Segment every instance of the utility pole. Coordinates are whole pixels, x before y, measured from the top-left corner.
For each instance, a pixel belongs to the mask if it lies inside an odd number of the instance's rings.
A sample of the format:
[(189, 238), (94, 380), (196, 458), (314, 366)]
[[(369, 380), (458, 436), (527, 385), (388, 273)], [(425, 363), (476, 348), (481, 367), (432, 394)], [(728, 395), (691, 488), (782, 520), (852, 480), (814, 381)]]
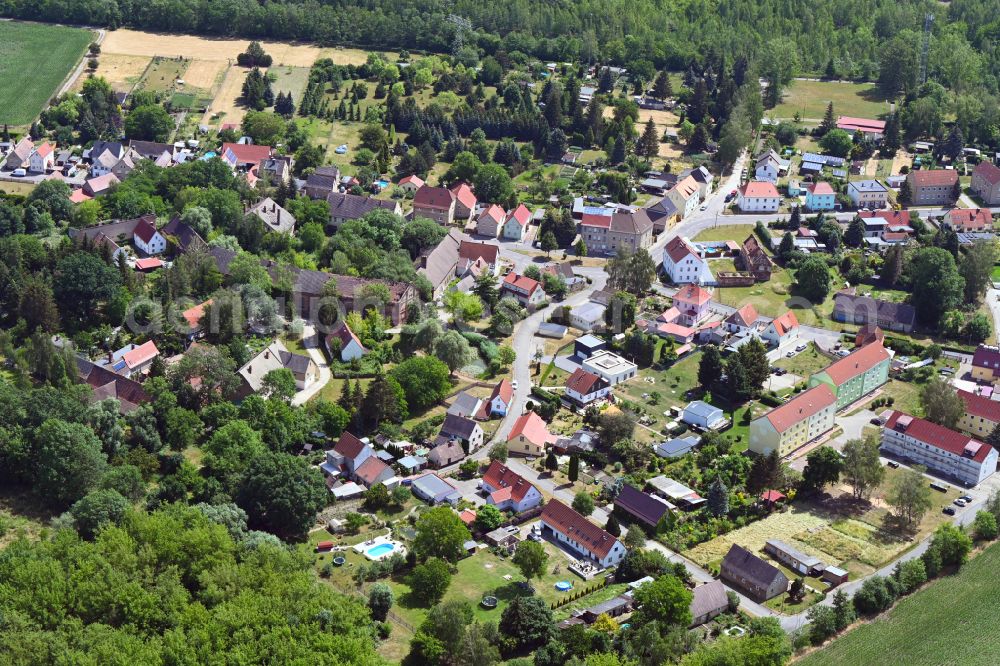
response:
[(920, 65), (920, 85), (926, 84), (929, 47), (929, 43), (932, 24), (935, 18), (933, 13), (925, 13), (924, 24), (922, 46)]

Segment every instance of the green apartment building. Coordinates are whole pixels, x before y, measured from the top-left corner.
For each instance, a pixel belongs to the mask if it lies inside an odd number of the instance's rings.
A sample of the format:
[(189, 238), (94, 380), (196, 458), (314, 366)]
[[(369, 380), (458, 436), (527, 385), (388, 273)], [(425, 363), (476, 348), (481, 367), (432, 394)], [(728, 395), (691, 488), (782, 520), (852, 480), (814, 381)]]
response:
[(832, 364), (825, 369), (811, 376), (809, 387), (825, 384), (829, 385), (836, 398), (835, 410), (839, 410), (861, 398), (886, 383), (891, 362), (891, 355), (883, 346), (881, 342), (873, 342), (864, 346)]

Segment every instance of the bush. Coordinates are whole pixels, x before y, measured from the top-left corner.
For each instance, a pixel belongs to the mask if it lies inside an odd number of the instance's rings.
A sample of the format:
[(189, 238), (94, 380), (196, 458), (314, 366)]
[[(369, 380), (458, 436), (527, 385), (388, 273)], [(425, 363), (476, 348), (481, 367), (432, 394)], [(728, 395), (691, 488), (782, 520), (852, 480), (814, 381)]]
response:
[(980, 510), (976, 514), (973, 525), (973, 534), (977, 540), (992, 540), (997, 538), (998, 534), (998, 526), (996, 518), (993, 514), (987, 511)]

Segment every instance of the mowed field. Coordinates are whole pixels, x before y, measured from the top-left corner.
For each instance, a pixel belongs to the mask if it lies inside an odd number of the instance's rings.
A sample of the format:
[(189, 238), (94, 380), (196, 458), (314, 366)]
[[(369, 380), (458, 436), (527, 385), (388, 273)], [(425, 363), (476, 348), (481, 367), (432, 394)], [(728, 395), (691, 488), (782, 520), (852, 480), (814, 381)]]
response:
[[(165, 34), (123, 29), (108, 32), (102, 45), (102, 53), (122, 54), (141, 56), (181, 56), (195, 60), (235, 61), (238, 54), (246, 50), (250, 39), (238, 39), (212, 38), (187, 35)], [(309, 67), (319, 58), (328, 57), (338, 64), (362, 64), (366, 61), (368, 52), (359, 49), (327, 48), (309, 44), (297, 44), (262, 41), (263, 49), (273, 57), (274, 65), (286, 65), (302, 67)]]
[(991, 546), (963, 567), (957, 575), (945, 577), (934, 582), (925, 589), (904, 599), (885, 616), (860, 627), (835, 640), (826, 648), (810, 654), (797, 663), (806, 666), (885, 663), (887, 656), (890, 663), (913, 666), (950, 665), (985, 665), (997, 663), (996, 643), (1000, 612), (1000, 595), (996, 594), (995, 573), (1000, 565), (1000, 544)]
[[(143, 74), (150, 65), (152, 58), (147, 56), (135, 56), (120, 54), (104, 54), (99, 57), (99, 66), (94, 75), (105, 78), (111, 86), (113, 90), (125, 92), (130, 91), (137, 82), (142, 78)], [(88, 77), (80, 76), (74, 83), (73, 90), (80, 91)]]
[(0, 123), (15, 125), (29, 125), (79, 62), (94, 36), (89, 30), (50, 25), (4, 21), (0, 25)]
[(766, 115), (774, 118), (793, 119), (797, 111), (804, 122), (821, 122), (829, 103), (833, 102), (835, 116), (843, 115), (875, 119), (889, 110), (884, 100), (875, 89), (874, 84), (868, 83), (834, 82), (803, 80), (794, 80), (784, 93), (782, 102)]

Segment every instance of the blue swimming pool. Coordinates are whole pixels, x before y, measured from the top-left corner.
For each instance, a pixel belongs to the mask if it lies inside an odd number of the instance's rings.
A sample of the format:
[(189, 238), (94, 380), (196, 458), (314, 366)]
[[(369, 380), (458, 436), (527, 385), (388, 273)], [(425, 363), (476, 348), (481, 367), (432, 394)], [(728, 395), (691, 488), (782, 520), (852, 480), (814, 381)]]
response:
[(567, 591), (572, 589), (573, 587), (572, 583), (568, 581), (559, 581), (554, 584), (556, 589), (563, 591)]
[(200, 159), (204, 160), (208, 160), (217, 156), (216, 152), (212, 151), (209, 151), (205, 153), (205, 155)]
[(378, 559), (392, 553), (396, 549), (393, 543), (382, 543), (368, 549), (365, 554), (369, 559)]
[(383, 189), (389, 186), (390, 182), (386, 180), (380, 180), (376, 181), (376, 183), (379, 187)]

